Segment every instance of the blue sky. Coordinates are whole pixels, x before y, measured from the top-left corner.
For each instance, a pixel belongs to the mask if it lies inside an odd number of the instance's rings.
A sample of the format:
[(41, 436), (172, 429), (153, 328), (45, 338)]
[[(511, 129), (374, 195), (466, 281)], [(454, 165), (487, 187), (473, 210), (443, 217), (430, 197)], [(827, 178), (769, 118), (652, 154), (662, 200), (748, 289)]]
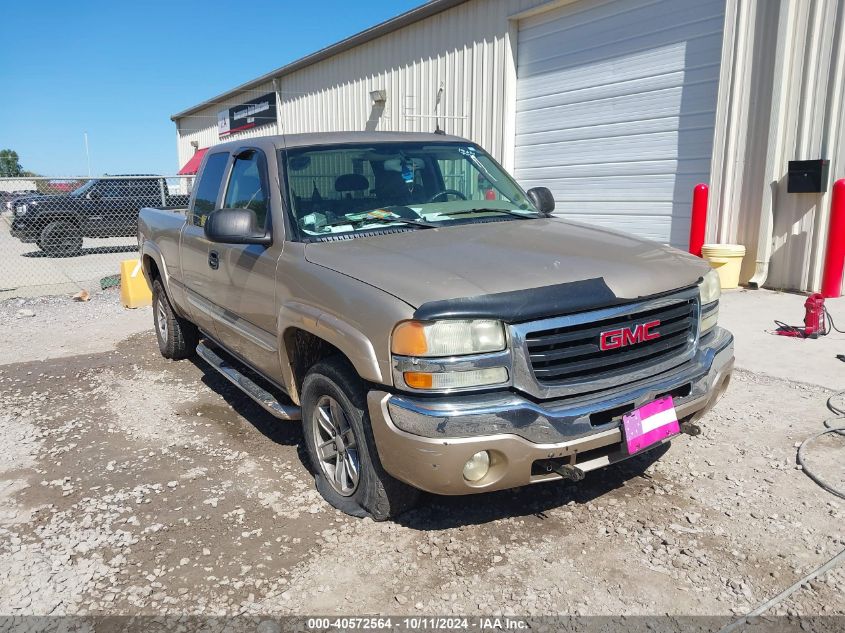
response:
[(0, 62), (0, 148), (16, 149), (25, 169), (52, 176), (87, 173), (83, 134), (88, 131), (92, 173), (173, 173), (178, 169), (174, 125), (169, 118), (174, 113), (423, 3), (423, 0), (314, 0), (307, 2), (256, 0), (247, 3), (213, 0), (122, 0), (77, 2), (32, 0), (4, 4), (2, 26), (3, 58)]

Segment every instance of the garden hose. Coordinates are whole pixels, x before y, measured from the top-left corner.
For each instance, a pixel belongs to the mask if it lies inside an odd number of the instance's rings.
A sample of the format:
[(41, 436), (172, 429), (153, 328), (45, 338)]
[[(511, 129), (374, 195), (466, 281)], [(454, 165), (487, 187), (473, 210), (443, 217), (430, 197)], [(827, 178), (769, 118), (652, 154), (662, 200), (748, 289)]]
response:
[(826, 491), (845, 500), (845, 492), (824, 481), (820, 476), (807, 467), (805, 460), (805, 451), (814, 441), (823, 436), (832, 433), (845, 436), (845, 390), (830, 397), (827, 403), (828, 408), (839, 417), (824, 420), (826, 429), (804, 440), (798, 450), (797, 461), (805, 474)]
[[(806, 449), (818, 438), (831, 433), (845, 436), (845, 390), (835, 394), (828, 399), (827, 407), (838, 416), (824, 421), (825, 430), (815, 434), (804, 440), (798, 449), (797, 456), (797, 462), (805, 474), (826, 491), (838, 497), (845, 499), (845, 492), (825, 481), (817, 474), (807, 467), (805, 460)], [(748, 622), (750, 618), (757, 617), (783, 601), (809, 582), (845, 561), (845, 549), (844, 549), (776, 596), (763, 603), (749, 613), (720, 629), (719, 633), (730, 633)]]

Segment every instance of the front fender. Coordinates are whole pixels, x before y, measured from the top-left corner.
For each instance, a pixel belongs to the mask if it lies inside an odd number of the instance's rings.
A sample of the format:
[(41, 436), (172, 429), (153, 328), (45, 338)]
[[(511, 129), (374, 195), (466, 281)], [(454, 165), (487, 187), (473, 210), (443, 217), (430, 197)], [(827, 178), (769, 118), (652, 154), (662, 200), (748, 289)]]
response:
[(287, 333), (293, 329), (298, 329), (316, 336), (336, 348), (348, 358), (361, 378), (374, 383), (384, 384), (384, 372), (379, 362), (377, 353), (372, 343), (366, 335), (350, 323), (317, 307), (291, 300), (281, 306), (278, 322), (284, 325), (279, 337), (280, 342), (279, 351), (283, 380), (289, 394), (298, 402), (299, 397), (296, 379), (285, 342)]
[(78, 214), (70, 210), (54, 209), (39, 207), (35, 207), (26, 214), (18, 217), (26, 221), (28, 225), (42, 228), (51, 222), (57, 220), (61, 220), (68, 221), (80, 227), (81, 222)]

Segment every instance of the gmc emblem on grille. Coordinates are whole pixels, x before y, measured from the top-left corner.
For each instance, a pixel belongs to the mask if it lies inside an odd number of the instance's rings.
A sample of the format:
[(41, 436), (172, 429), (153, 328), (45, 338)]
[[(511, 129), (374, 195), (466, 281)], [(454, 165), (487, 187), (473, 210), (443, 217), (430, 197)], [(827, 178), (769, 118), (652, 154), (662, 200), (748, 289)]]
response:
[(652, 331), (661, 324), (661, 321), (656, 320), (649, 322), (637, 325), (632, 328), (623, 328), (605, 331), (600, 334), (600, 350), (606, 351), (636, 344), (655, 339), (660, 338), (660, 333)]

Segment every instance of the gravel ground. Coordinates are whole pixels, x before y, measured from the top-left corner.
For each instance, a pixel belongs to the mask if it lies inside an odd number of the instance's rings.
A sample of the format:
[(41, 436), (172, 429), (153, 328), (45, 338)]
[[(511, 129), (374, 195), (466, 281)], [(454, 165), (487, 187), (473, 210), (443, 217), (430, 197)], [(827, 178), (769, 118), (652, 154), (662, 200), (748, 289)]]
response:
[(89, 288), (90, 300), (86, 302), (74, 301), (71, 293), (64, 295), (22, 298), (0, 301), (0, 340), (3, 344), (0, 348), (0, 365), (31, 360), (44, 360), (81, 354), (99, 352), (113, 349), (115, 343), (131, 334), (147, 330), (151, 327), (152, 313), (149, 307), (126, 311), (120, 303), (119, 289), (113, 288), (105, 291)]
[[(322, 501), (304, 464), (299, 426), (270, 417), (199, 361), (168, 362), (160, 357), (151, 332), (131, 333), (145, 312), (121, 312), (114, 293), (99, 293), (87, 304), (73, 304), (66, 298), (0, 303), (0, 336), (17, 341), (0, 359), (0, 614), (217, 614), (431, 614), (435, 613), (728, 615), (746, 613), (843, 549), (843, 503), (814, 485), (795, 465), (795, 444), (821, 428), (829, 390), (740, 371), (722, 401), (703, 419), (701, 436), (677, 438), (666, 452), (589, 474), (581, 484), (554, 483), (464, 498), (425, 496), (418, 508), (387, 524), (345, 517)], [(845, 614), (845, 567), (818, 578), (779, 606), (778, 614)], [(835, 438), (820, 442), (813, 462), (845, 482)], [(56, 348), (56, 341), (76, 331), (79, 341), (71, 348)], [(87, 343), (79, 332), (83, 325), (103, 331)], [(18, 316), (19, 310), (32, 310), (37, 316)]]

